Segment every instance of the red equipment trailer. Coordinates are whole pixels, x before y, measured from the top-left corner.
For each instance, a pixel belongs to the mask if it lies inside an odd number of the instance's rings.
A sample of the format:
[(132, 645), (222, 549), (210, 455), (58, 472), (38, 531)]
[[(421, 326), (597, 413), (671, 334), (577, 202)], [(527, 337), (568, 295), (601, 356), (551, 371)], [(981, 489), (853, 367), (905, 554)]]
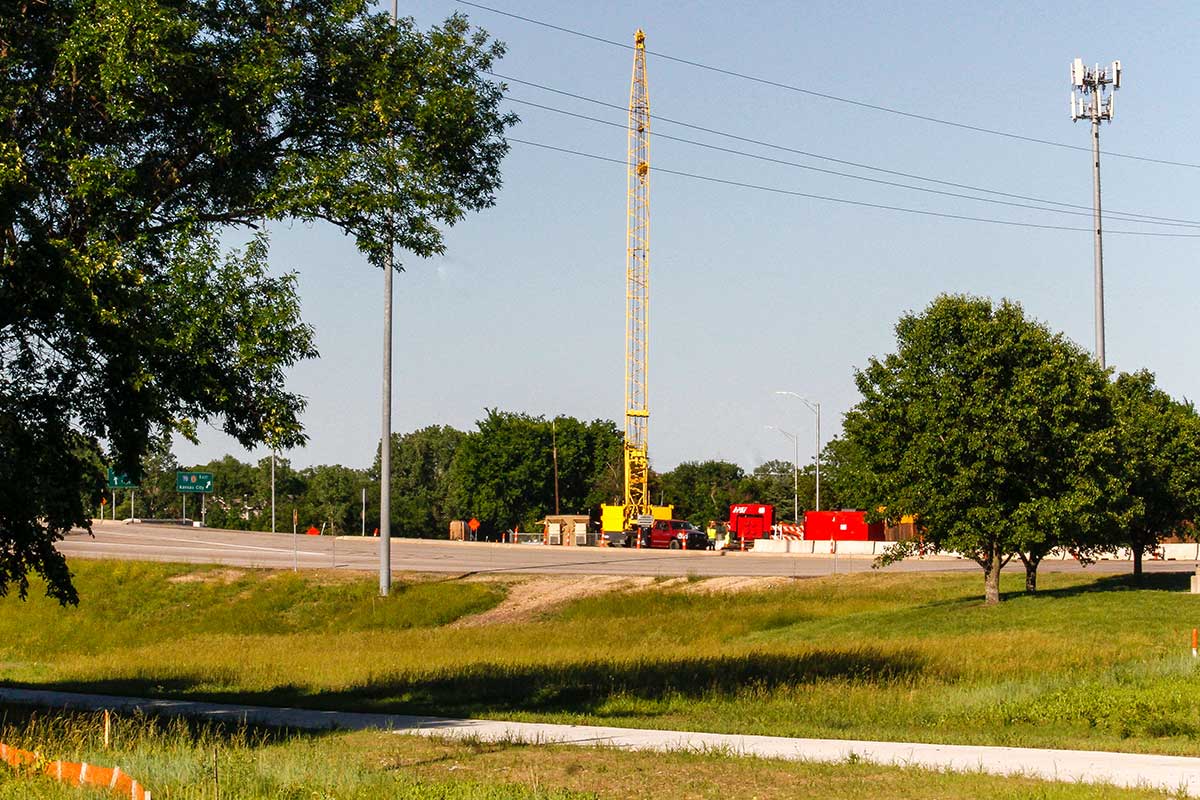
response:
[(769, 539), (772, 533), (771, 529), (774, 524), (774, 507), (769, 504), (731, 504), (729, 515), (729, 530), (734, 540), (750, 544), (757, 539)]
[(883, 522), (868, 523), (865, 518), (866, 512), (855, 510), (840, 510), (836, 511), (805, 511), (805, 530), (804, 535), (806, 540), (873, 541), (881, 541), (885, 539)]

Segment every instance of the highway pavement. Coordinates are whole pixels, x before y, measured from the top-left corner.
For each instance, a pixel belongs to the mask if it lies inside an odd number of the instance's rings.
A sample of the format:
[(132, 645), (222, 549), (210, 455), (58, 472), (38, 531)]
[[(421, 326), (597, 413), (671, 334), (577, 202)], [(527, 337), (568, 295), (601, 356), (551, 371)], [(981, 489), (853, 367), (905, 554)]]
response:
[[(729, 553), (485, 543), (393, 538), (391, 560), (393, 570), (450, 574), (517, 573), (654, 576), (779, 576), (810, 577), (871, 570), (870, 556)], [(93, 535), (78, 529), (57, 545), (69, 558), (101, 558), (213, 564), (244, 567), (327, 569), (369, 572), (378, 571), (378, 539), (371, 537), (335, 537), (231, 531), (170, 525), (106, 522), (93, 524)], [(976, 563), (962, 559), (933, 558), (905, 561), (885, 569), (889, 571), (979, 571)], [(1196, 569), (1195, 562), (1146, 562), (1147, 571), (1180, 571)], [(1129, 562), (1104, 561), (1086, 569), (1106, 573), (1129, 572)], [(1073, 560), (1043, 562), (1042, 572), (1078, 571), (1082, 568)], [(1011, 571), (1021, 571), (1019, 562), (1006, 567)]]

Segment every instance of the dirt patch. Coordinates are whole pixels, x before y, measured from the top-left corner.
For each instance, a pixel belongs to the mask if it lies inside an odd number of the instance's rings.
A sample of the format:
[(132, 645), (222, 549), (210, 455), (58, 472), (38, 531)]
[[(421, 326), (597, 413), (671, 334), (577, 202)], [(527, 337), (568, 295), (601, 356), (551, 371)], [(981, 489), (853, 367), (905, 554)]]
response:
[(687, 577), (657, 578), (646, 576), (542, 576), (516, 581), (504, 576), (478, 576), (468, 579), (474, 581), (501, 582), (507, 584), (507, 597), (491, 610), (457, 620), (448, 627), (470, 627), (528, 622), (549, 614), (573, 601), (612, 592), (640, 590), (677, 591), (693, 594), (709, 594), (760, 591), (787, 585), (793, 581), (787, 577), (758, 577), (738, 576), (697, 579)]
[(556, 577), (546, 576), (510, 583), (506, 598), (493, 609), (455, 621), (450, 627), (469, 627), (530, 621), (549, 613), (573, 601), (610, 592), (645, 588), (652, 585), (654, 579), (649, 577), (599, 576), (570, 576)]
[(716, 577), (692, 581), (681, 587), (682, 591), (689, 593), (700, 594), (732, 593), (754, 591), (762, 591), (790, 584), (794, 579), (784, 576), (757, 577), (747, 576), (728, 576), (726, 577)]
[(246, 574), (244, 570), (230, 569), (219, 569), (200, 572), (194, 572), (168, 577), (167, 582), (172, 584), (195, 583), (218, 583), (229, 584), (235, 582)]

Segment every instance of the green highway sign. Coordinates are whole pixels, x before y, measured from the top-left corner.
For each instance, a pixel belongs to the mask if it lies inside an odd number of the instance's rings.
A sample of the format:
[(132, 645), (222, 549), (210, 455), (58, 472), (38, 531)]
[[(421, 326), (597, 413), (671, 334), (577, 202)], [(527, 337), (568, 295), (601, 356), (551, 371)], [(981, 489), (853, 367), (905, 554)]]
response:
[(107, 488), (112, 489), (132, 489), (139, 488), (137, 484), (131, 481), (125, 473), (117, 473), (111, 468), (107, 468)]
[(213, 474), (209, 472), (196, 472), (176, 471), (176, 491), (182, 493), (213, 493)]

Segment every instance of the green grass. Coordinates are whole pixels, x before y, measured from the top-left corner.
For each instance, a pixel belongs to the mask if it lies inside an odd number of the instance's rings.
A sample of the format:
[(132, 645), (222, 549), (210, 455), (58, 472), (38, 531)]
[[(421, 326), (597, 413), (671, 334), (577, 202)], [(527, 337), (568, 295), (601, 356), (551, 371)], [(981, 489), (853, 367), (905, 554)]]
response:
[[(457, 742), (378, 733), (312, 735), (130, 717), (114, 717), (112, 747), (104, 749), (100, 715), (33, 712), (0, 706), (0, 739), (54, 758), (123, 767), (163, 800), (209, 800), (216, 796), (230, 800), (565, 800), (645, 798), (728, 798), (840, 800), (875, 797), (939, 800), (985, 796), (999, 800), (1145, 800), (1169, 797), (1168, 793), (919, 769), (880, 767), (860, 762), (809, 764), (692, 753), (659, 754), (512, 743)], [(0, 799), (93, 800), (112, 796), (105, 791), (72, 789), (43, 778), (19, 774), (0, 764)]]
[[(80, 608), (63, 610), (43, 598), (0, 600), (0, 682), (64, 689), (214, 699), (235, 702), (783, 735), (1103, 749), (1200, 755), (1200, 674), (1190, 654), (1190, 629), (1200, 624), (1200, 598), (1185, 593), (1187, 575), (1152, 575), (1140, 589), (1123, 577), (1046, 573), (1038, 596), (1022, 596), (1020, 575), (1004, 578), (1008, 599), (996, 608), (980, 603), (981, 578), (973, 574), (858, 574), (800, 581), (769, 591), (714, 595), (695, 593), (704, 581), (684, 581), (578, 600), (536, 621), (473, 627), (446, 626), (452, 620), (499, 602), (504, 585), (443, 579), (400, 582), (396, 596), (380, 602), (371, 576), (332, 579), (304, 573), (244, 572), (213, 581), (227, 572), (188, 566), (79, 561), (74, 564), (82, 598)], [(520, 593), (519, 578), (506, 591)]]

